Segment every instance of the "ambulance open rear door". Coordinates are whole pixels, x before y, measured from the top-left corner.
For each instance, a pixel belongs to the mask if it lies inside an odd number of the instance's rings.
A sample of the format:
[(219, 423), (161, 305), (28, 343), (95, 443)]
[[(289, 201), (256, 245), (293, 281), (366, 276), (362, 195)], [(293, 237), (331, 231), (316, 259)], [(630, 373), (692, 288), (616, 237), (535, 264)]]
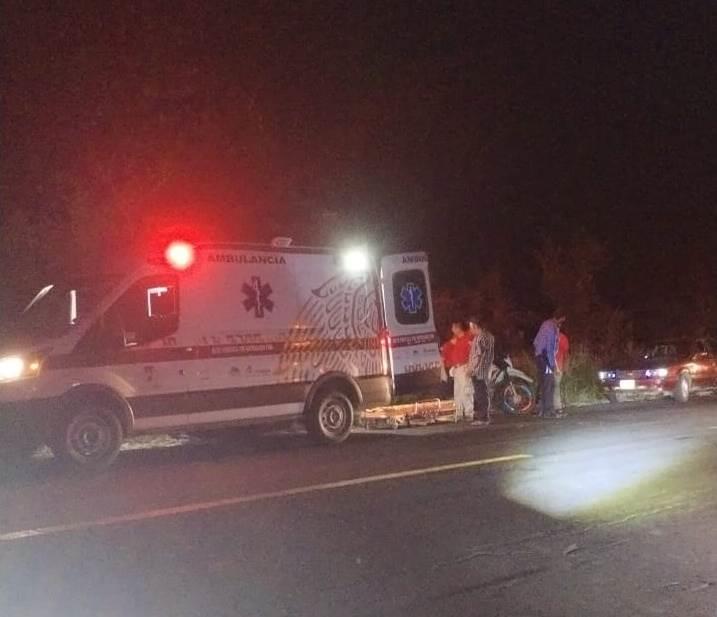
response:
[(421, 252), (386, 256), (381, 261), (381, 286), (388, 337), (387, 342), (395, 396), (400, 397), (408, 395), (436, 395), (440, 386), (440, 363), (439, 339), (436, 331), (432, 304), (427, 254)]

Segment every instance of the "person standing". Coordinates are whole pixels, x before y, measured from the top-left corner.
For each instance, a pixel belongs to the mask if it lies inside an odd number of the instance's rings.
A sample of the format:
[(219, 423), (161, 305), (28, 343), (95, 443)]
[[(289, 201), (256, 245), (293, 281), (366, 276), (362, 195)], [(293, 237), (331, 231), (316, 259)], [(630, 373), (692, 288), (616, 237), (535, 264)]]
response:
[(473, 337), (470, 350), (469, 364), (468, 368), (471, 376), (474, 394), (473, 406), (474, 414), (474, 423), (483, 426), (490, 424), (490, 395), (488, 385), (489, 374), (494, 358), (494, 347), (495, 341), (493, 335), (484, 327), (478, 317), (472, 317), (469, 322), (470, 332)]
[(569, 340), (566, 334), (560, 329), (559, 331), (556, 355), (555, 389), (554, 390), (554, 409), (560, 414), (564, 408), (564, 404), (561, 387), (562, 379), (567, 369), (569, 352)]
[(440, 348), (442, 360), (441, 375), (442, 388), (441, 386), (441, 398), (449, 399), (454, 391), (454, 381), (451, 372), (453, 364), (453, 353), (456, 340), (455, 335), (451, 334), (451, 338)]
[(559, 338), (559, 327), (565, 320), (565, 316), (562, 310), (557, 309), (551, 318), (543, 322), (533, 342), (541, 393), (539, 411), (540, 416), (546, 418), (556, 416), (554, 405), (555, 387), (555, 374), (557, 370), (556, 362)]
[(456, 420), (464, 419), (473, 420), (473, 389), (468, 368), (472, 338), (465, 323), (461, 321), (454, 321), (451, 326), (453, 335), (450, 357), (450, 363), (449, 372), (453, 379), (454, 389), (453, 395), (456, 408)]

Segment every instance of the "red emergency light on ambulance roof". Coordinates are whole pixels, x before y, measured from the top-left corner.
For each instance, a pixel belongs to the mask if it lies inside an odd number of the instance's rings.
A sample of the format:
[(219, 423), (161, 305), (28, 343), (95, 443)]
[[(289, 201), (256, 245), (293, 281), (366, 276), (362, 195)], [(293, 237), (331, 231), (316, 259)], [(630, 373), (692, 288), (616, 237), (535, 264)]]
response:
[(195, 249), (193, 245), (185, 241), (174, 241), (169, 244), (165, 251), (165, 258), (168, 264), (173, 268), (177, 270), (186, 270), (195, 262)]

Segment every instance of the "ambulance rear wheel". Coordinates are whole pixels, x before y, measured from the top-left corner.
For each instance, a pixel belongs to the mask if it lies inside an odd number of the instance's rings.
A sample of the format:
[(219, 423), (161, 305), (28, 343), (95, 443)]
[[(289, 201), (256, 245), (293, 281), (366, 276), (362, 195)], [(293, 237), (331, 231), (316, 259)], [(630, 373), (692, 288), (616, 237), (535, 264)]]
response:
[(354, 409), (351, 400), (341, 392), (332, 391), (318, 397), (308, 412), (307, 423), (307, 429), (311, 438), (316, 442), (324, 444), (333, 444), (345, 441), (349, 436), (353, 422)]
[(100, 405), (85, 403), (79, 408), (68, 414), (57, 430), (53, 441), (52, 448), (55, 455), (60, 461), (76, 468), (94, 471), (105, 469), (114, 461), (119, 453), (123, 438), (122, 426), (116, 414), (110, 409)]

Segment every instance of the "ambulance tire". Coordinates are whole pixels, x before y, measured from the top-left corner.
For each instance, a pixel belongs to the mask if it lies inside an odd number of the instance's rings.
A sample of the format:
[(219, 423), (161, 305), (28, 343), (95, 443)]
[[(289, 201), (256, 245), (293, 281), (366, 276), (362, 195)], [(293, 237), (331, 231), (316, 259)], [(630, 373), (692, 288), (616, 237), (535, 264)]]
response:
[(320, 394), (316, 397), (307, 413), (306, 423), (308, 432), (311, 439), (318, 444), (335, 444), (343, 442), (348, 438), (353, 424), (354, 406), (350, 399), (343, 392), (331, 390)]
[(63, 464), (80, 470), (101, 471), (110, 466), (118, 456), (123, 439), (122, 425), (116, 413), (108, 406), (100, 401), (94, 402), (90, 399), (77, 404), (75, 408), (66, 414), (55, 430), (51, 446), (55, 457)]

